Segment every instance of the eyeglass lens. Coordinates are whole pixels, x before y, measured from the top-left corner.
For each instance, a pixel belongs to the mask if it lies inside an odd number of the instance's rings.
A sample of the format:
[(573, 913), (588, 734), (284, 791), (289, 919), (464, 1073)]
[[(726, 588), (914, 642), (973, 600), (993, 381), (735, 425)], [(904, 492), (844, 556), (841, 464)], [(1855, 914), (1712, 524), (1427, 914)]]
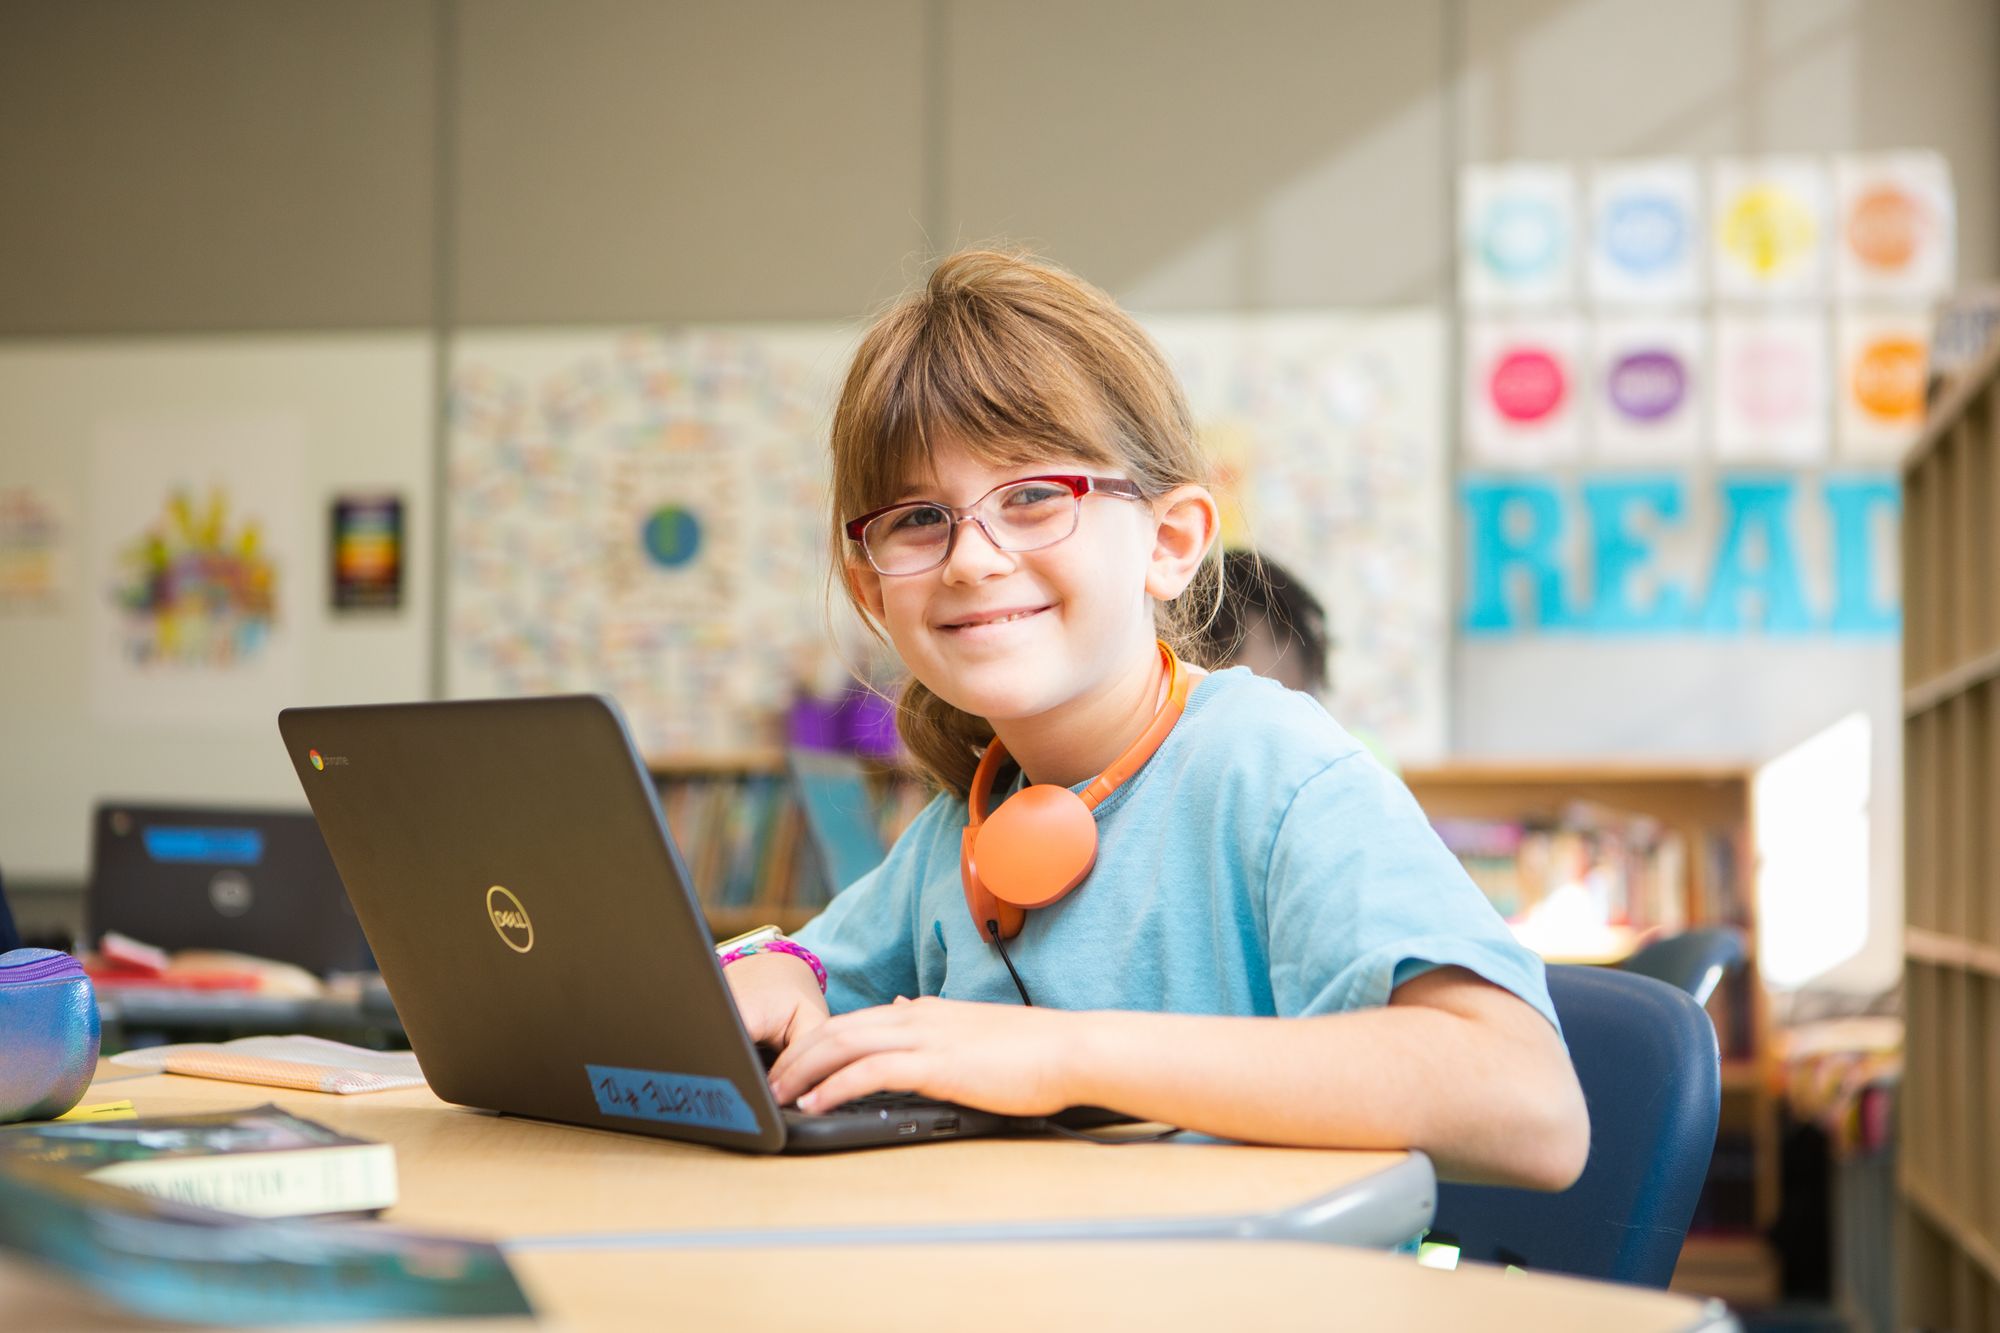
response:
[[(982, 499), (972, 511), (996, 547), (1017, 553), (1044, 547), (1069, 536), (1076, 526), (1079, 499), (1067, 486), (1031, 480), (1000, 488)], [(920, 572), (944, 561), (956, 526), (955, 514), (940, 504), (917, 504), (880, 516), (863, 531), (863, 542), (871, 562), (883, 573)]]

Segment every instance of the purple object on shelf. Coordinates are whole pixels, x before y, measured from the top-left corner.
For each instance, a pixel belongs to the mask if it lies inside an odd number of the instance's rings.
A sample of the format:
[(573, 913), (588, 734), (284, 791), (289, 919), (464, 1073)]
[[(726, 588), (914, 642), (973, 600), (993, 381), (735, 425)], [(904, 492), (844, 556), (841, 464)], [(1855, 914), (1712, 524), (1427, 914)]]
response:
[(879, 695), (864, 689), (849, 692), (841, 705), (842, 734), (848, 748), (865, 757), (888, 760), (897, 759), (901, 753), (900, 739), (896, 730), (894, 706)]
[(787, 727), (790, 744), (803, 748), (821, 750), (839, 750), (843, 748), (840, 701), (828, 701), (801, 694), (793, 702), (788, 713)]

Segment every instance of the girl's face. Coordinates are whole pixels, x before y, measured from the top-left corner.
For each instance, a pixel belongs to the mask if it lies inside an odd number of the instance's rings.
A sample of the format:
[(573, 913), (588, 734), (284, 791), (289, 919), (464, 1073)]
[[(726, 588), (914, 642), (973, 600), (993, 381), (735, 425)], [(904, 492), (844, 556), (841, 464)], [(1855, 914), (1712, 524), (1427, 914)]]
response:
[[(974, 521), (961, 522), (947, 560), (936, 568), (912, 575), (882, 576), (857, 557), (849, 567), (857, 595), (886, 631), (907, 669), (947, 703), (996, 723), (1042, 718), (1080, 700), (1095, 699), (1133, 670), (1156, 671), (1152, 658), (1153, 600), (1160, 592), (1161, 503), (1094, 494), (1083, 497), (1074, 533), (1053, 545), (1026, 552), (1000, 552)], [(969, 507), (996, 486), (1025, 477), (1046, 474), (1110, 475), (1104, 467), (1061, 457), (1039, 464), (994, 467), (979, 461), (960, 447), (946, 446), (934, 451), (935, 476), (918, 479), (901, 499), (923, 499)], [(1194, 571), (1191, 567), (1166, 596), (1176, 595)]]

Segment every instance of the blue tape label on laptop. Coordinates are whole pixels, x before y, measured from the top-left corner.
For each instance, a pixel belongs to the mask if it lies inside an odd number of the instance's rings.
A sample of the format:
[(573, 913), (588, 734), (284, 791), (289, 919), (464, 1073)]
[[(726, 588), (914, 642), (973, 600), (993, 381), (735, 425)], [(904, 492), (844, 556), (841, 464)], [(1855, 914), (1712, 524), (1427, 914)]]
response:
[(599, 1110), (606, 1115), (753, 1134), (759, 1129), (755, 1115), (731, 1081), (703, 1076), (595, 1065), (585, 1065)]

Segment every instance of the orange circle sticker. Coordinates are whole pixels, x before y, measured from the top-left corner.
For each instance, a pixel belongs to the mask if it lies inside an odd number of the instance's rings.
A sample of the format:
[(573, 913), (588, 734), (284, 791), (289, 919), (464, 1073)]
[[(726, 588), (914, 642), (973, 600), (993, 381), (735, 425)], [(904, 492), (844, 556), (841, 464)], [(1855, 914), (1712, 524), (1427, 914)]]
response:
[(1922, 421), (1927, 351), (1919, 341), (1905, 337), (1886, 337), (1872, 341), (1863, 348), (1853, 363), (1851, 384), (1855, 401), (1869, 416), (1884, 423), (1909, 424)]
[(1887, 185), (1868, 190), (1855, 200), (1846, 223), (1846, 238), (1852, 251), (1864, 264), (1872, 268), (1893, 271), (1906, 267), (1915, 256), (1928, 228), (1927, 213), (1923, 202), (1900, 188)]

